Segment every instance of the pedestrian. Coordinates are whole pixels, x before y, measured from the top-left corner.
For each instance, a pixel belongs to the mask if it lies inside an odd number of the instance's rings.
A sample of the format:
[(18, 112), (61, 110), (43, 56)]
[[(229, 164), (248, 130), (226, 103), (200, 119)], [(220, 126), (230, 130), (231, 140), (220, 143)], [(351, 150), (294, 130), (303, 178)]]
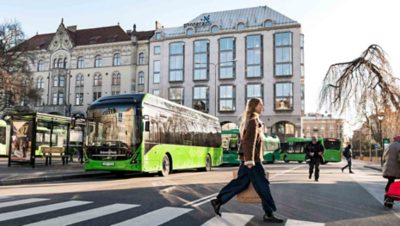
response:
[(278, 218), (273, 215), (273, 212), (277, 210), (270, 191), (269, 182), (266, 178), (263, 166), (262, 167), (263, 146), (262, 138), (263, 134), (263, 124), (259, 118), (260, 113), (263, 111), (263, 103), (261, 99), (257, 98), (252, 98), (247, 103), (246, 109), (242, 116), (240, 127), (240, 138), (239, 157), (241, 161), (238, 172), (238, 176), (223, 187), (215, 199), (211, 200), (211, 203), (216, 214), (221, 216), (220, 207), (236, 195), (244, 190), (252, 183), (262, 202), (262, 207), (265, 213), (262, 219), (266, 222), (281, 223), (284, 221)]
[(324, 147), (318, 142), (316, 137), (314, 136), (312, 137), (312, 141), (306, 148), (306, 153), (310, 159), (309, 164), (309, 179), (311, 179), (315, 167), (315, 181), (318, 181), (319, 177), (319, 171), (320, 171), (319, 167), (323, 160)]
[(393, 142), (390, 145), (385, 151), (383, 155), (384, 164), (383, 167), (383, 177), (387, 179), (388, 179), (387, 185), (386, 185), (385, 189), (386, 193), (388, 191), (390, 186), (395, 180), (396, 179), (400, 179), (400, 155), (400, 135), (398, 135), (393, 138)]
[(347, 161), (347, 165), (341, 168), (342, 173), (346, 167), (350, 168), (349, 169), (349, 173), (353, 174), (354, 173), (351, 169), (352, 163), (352, 153), (351, 146), (349, 143), (344, 150), (343, 152), (343, 156), (345, 157)]

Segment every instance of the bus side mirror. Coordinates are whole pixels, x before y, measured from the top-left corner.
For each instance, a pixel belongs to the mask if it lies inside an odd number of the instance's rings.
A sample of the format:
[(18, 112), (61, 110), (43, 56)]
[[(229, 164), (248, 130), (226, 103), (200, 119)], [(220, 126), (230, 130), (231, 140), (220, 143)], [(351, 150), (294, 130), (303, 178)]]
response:
[(150, 122), (149, 121), (145, 121), (145, 131), (148, 132), (150, 131)]

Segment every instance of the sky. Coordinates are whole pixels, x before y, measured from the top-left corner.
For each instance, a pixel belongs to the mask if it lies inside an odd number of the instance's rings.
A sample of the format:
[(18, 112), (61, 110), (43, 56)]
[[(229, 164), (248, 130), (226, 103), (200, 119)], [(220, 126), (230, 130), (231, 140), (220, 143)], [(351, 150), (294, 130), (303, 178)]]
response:
[(39, 0), (35, 1), (21, 0), (0, 0), (0, 22), (15, 20), (19, 22), (28, 38), (36, 34), (51, 33), (55, 32), (63, 17), (65, 26), (77, 25), (79, 29), (109, 26), (119, 24), (125, 30), (132, 29), (133, 24), (137, 24), (137, 31), (154, 30), (155, 21), (159, 21), (166, 27), (172, 27), (181, 26), (202, 13), (252, 7), (265, 5), (300, 23), (305, 37), (305, 107), (306, 112), (324, 111), (321, 109), (317, 109), (319, 92), (321, 88), (322, 81), (330, 65), (335, 63), (349, 61), (355, 59), (372, 44), (379, 44), (387, 54), (395, 76), (400, 78), (400, 32), (397, 31), (398, 27), (400, 2), (396, 0), (266, 0), (127, 0), (75, 0), (61, 1)]

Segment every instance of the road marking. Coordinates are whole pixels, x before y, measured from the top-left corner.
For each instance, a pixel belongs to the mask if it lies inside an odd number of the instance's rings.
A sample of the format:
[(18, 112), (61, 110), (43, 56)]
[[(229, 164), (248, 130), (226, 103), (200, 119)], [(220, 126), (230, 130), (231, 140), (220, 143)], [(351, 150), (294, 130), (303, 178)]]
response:
[(63, 226), (78, 223), (86, 220), (95, 219), (95, 218), (111, 214), (125, 210), (140, 206), (141, 205), (126, 204), (122, 204), (116, 203), (118, 204), (114, 204), (98, 208), (88, 210), (77, 213), (54, 218), (42, 221), (41, 221), (26, 225), (27, 226), (54, 226), (52, 225)]
[(190, 211), (192, 211), (192, 209), (185, 208), (171, 207), (165, 207), (145, 214), (138, 217), (121, 222), (122, 223), (115, 224), (112, 226), (124, 226), (143, 225), (151, 225), (151, 226), (164, 224), (165, 223)]
[(4, 199), (11, 198), (9, 196), (0, 196), (0, 199)]
[(85, 201), (68, 201), (66, 202), (58, 203), (54, 204), (36, 207), (26, 209), (22, 210), (3, 213), (0, 214), (0, 222), (12, 219), (20, 218), (33, 215), (38, 214), (54, 211), (67, 208), (74, 207), (91, 203), (93, 202)]
[(177, 187), (175, 186), (170, 186), (172, 187), (168, 187), (166, 188), (161, 190), (160, 193), (169, 193)]
[(188, 202), (182, 206), (187, 206), (191, 205), (192, 207), (192, 204), (199, 202), (205, 199), (208, 199), (206, 200), (207, 202), (209, 198), (210, 199), (214, 198), (218, 193), (217, 193), (204, 197), (201, 198), (190, 202)]
[(307, 221), (302, 221), (298, 220), (288, 219), (285, 224), (285, 226), (322, 226), (326, 225), (324, 223), (320, 223)]
[(276, 177), (281, 176), (285, 174), (295, 170), (302, 167), (307, 166), (305, 165), (298, 165), (300, 166), (296, 166), (294, 167), (279, 173), (273, 175), (268, 179), (272, 179)]
[(222, 217), (216, 216), (201, 225), (204, 226), (216, 226), (214, 225), (223, 226), (239, 226), (244, 225), (248, 222), (254, 217), (253, 215), (237, 214), (233, 213), (229, 213), (223, 212), (222, 215)]
[(4, 202), (0, 203), (0, 208), (14, 206), (18, 205), (31, 203), (43, 201), (49, 200), (50, 199), (35, 198), (31, 198), (29, 199), (25, 199), (13, 201)]

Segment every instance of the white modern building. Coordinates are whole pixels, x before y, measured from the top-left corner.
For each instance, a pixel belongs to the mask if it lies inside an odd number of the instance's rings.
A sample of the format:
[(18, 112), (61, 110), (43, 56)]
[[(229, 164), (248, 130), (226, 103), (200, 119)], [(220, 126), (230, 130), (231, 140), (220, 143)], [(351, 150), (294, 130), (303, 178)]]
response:
[(268, 132), (278, 135), (282, 138), (301, 135), (301, 117), (304, 110), (304, 78), (303, 37), (300, 24), (266, 6), (208, 13), (204, 13), (179, 27), (167, 28), (157, 22), (154, 36), (150, 39), (149, 86), (148, 92), (158, 95), (170, 100), (198, 109), (216, 116), (224, 123), (232, 122), (238, 125), (240, 114), (244, 111), (247, 100), (252, 97), (258, 97), (263, 99), (265, 108), (261, 118), (265, 123)]

